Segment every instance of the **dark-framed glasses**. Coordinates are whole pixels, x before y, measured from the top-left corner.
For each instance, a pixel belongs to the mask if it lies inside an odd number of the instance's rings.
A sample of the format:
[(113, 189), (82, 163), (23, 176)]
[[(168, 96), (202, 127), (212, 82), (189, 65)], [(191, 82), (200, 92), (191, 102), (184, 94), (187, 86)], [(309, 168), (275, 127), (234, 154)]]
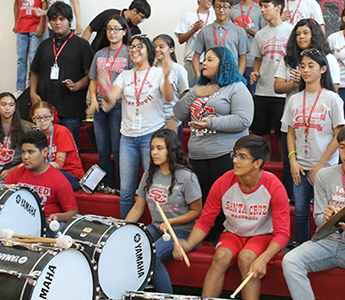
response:
[(231, 151), (230, 153), (230, 157), (233, 161), (235, 158), (239, 161), (243, 161), (247, 159), (257, 160), (255, 158), (242, 153), (237, 154), (233, 151)]

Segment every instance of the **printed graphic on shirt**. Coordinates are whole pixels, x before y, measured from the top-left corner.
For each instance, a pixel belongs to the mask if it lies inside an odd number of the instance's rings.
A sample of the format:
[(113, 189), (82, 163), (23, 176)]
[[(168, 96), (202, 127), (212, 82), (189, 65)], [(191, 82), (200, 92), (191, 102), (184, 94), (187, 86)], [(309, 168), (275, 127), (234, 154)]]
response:
[(331, 198), (332, 199), (328, 200), (328, 205), (332, 205), (333, 206), (340, 209), (344, 206), (345, 202), (345, 197), (344, 188), (341, 186), (336, 186), (336, 192), (334, 193), (332, 193)]
[(18, 183), (19, 186), (28, 187), (29, 187), (33, 188), (35, 192), (39, 195), (43, 205), (45, 205), (47, 201), (47, 197), (51, 196), (51, 189), (47, 187), (35, 185), (33, 185), (25, 183)]
[(268, 205), (264, 204), (249, 204), (249, 205), (239, 202), (232, 201), (228, 200), (225, 206), (225, 210), (230, 213), (230, 216), (236, 218), (240, 219), (255, 220), (259, 220), (259, 217), (264, 216), (266, 216), (268, 212)]
[[(157, 209), (155, 202), (157, 202), (161, 207), (164, 212), (171, 212), (173, 211), (178, 212), (179, 210), (179, 204), (168, 204), (168, 202), (169, 186), (165, 186), (161, 184), (157, 184), (153, 183), (149, 191), (148, 196), (148, 200), (152, 200), (154, 202), (148, 201), (148, 206), (150, 210)], [(177, 190), (180, 188), (176, 186), (172, 189)]]
[[(338, 63), (344, 67), (345, 67), (345, 45), (343, 45), (343, 46), (337, 49), (333, 49), (335, 50), (334, 55), (336, 56)], [(342, 54), (340, 53), (343, 52)]]
[(251, 26), (251, 28), (255, 26), (253, 21), (251, 17), (246, 15), (241, 15), (236, 18), (234, 23), (238, 26), (243, 27), (243, 25), (246, 23), (250, 28)]
[(109, 72), (110, 80), (112, 81), (114, 76), (114, 72), (121, 73), (122, 73), (126, 66), (127, 60), (124, 58), (119, 57), (115, 59), (115, 63), (113, 57), (112, 59), (111, 57), (107, 63), (107, 58), (103, 57), (99, 57), (97, 60), (97, 73), (102, 73), (100, 72), (108, 71)]
[[(153, 99), (153, 95), (147, 92), (147, 88), (150, 90), (153, 86), (151, 82), (146, 79), (143, 87), (141, 97), (140, 97), (138, 105), (137, 104), (135, 101), (130, 101), (124, 94), (123, 99), (127, 105), (132, 106), (142, 106), (152, 101)], [(138, 78), (136, 87), (133, 88), (138, 91), (141, 89), (142, 84), (142, 80)], [(134, 80), (133, 80), (126, 84), (125, 83), (125, 87), (128, 88), (129, 88), (135, 85)], [(143, 95), (147, 94), (147, 96), (146, 97)], [(147, 87), (146, 90), (145, 92), (145, 87)]]
[(264, 49), (263, 52), (263, 56), (275, 61), (275, 63), (280, 62), (282, 56), (284, 56), (286, 51), (286, 46), (288, 39), (288, 37), (282, 37), (278, 38), (274, 37), (271, 37), (270, 39), (262, 41), (261, 48)]
[[(315, 129), (320, 132), (323, 131), (323, 127), (320, 122), (321, 121), (325, 121), (328, 110), (328, 109), (321, 104), (320, 104), (316, 107), (315, 107), (310, 118), (309, 127), (311, 129)], [(295, 122), (294, 126), (295, 130), (306, 127), (306, 123), (310, 116), (312, 107), (309, 105), (305, 110), (305, 112), (303, 112), (303, 107), (295, 108), (294, 108), (292, 112), (292, 116), (295, 121)]]
[(9, 137), (8, 141), (6, 136), (2, 144), (1, 142), (0, 145), (1, 152), (0, 159), (0, 165), (4, 165), (9, 163), (12, 161), (15, 154), (15, 150), (9, 148), (9, 144), (11, 144), (11, 141)]
[(314, 14), (312, 12), (309, 17), (304, 16), (303, 12), (297, 9), (293, 10), (291, 9), (286, 11), (288, 11), (288, 16), (292, 17), (293, 15), (294, 17), (292, 21), (294, 22), (292, 23), (296, 23), (303, 19), (310, 18), (312, 20), (316, 20), (316, 18)]
[(217, 117), (217, 115), (213, 107), (209, 107), (207, 106), (207, 102), (208, 98), (202, 98), (204, 99), (197, 98), (192, 104), (190, 107), (190, 112), (194, 117), (197, 121), (201, 121), (204, 118), (208, 117), (212, 118), (213, 117)]

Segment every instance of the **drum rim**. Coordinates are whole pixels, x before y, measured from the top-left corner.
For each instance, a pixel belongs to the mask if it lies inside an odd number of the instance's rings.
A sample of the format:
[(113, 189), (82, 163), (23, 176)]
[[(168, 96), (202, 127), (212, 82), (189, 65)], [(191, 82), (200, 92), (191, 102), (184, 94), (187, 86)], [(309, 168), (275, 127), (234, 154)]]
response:
[(42, 203), (41, 199), (36, 191), (30, 186), (31, 187), (16, 185), (9, 185), (1, 187), (0, 191), (5, 189), (5, 193), (0, 197), (0, 205), (4, 205), (11, 195), (21, 189), (27, 190), (28, 191), (32, 194), (36, 201), (38, 205), (41, 209), (39, 211), (41, 212), (39, 212), (41, 216), (41, 231), (40, 235), (41, 237), (45, 236), (46, 230), (46, 225), (44, 207)]

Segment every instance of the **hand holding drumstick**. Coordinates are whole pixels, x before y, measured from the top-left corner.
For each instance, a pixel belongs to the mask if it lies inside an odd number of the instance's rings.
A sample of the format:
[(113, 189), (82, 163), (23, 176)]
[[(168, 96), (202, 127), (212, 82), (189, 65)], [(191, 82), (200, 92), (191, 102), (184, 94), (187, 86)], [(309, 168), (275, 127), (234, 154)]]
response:
[(175, 233), (172, 228), (172, 227), (169, 222), (162, 209), (158, 203), (156, 201), (157, 208), (168, 230), (174, 241), (176, 245), (180, 247), (182, 254), (184, 260), (187, 266), (190, 267), (190, 263), (188, 258), (185, 252), (181, 246)]

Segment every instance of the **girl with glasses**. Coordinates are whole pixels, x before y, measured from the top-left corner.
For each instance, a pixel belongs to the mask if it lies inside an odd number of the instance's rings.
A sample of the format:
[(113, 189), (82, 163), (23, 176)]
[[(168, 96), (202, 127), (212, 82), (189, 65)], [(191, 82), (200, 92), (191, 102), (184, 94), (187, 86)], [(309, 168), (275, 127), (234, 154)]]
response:
[[(124, 70), (130, 69), (133, 66), (129, 58), (127, 45), (130, 38), (130, 32), (126, 20), (120, 16), (112, 16), (106, 23), (104, 30), (104, 35), (98, 46), (98, 50), (95, 55), (89, 73), (90, 82), (89, 87), (90, 96), (91, 100), (90, 105), (86, 112), (87, 116), (93, 116), (95, 136), (99, 158), (99, 166), (108, 173), (103, 180), (104, 185), (113, 188), (120, 189), (119, 152), (120, 139), (121, 135), (120, 131), (121, 117), (121, 102), (118, 102), (111, 110), (107, 111), (102, 107), (103, 97), (100, 92), (97, 80), (97, 75), (102, 72), (106, 72), (110, 78), (110, 82), (113, 83), (119, 74)], [(113, 182), (113, 171), (111, 157), (112, 153), (115, 165), (115, 185)]]
[(287, 136), (288, 157), (290, 162), (292, 179), (293, 179), (293, 191), (295, 202), (295, 217), (296, 239), (299, 244), (310, 239), (309, 219), (310, 215), (310, 202), (313, 198), (313, 185), (316, 173), (323, 167), (338, 164), (338, 156), (336, 136), (344, 124), (343, 102), (337, 93), (336, 95), (330, 72), (326, 56), (316, 48), (304, 50), (301, 62), (299, 66), (299, 71), (301, 75), (300, 92), (294, 95), (290, 98), (281, 121), (289, 126)]
[(164, 129), (153, 133), (151, 140), (151, 148), (149, 169), (145, 173), (139, 185), (138, 194), (135, 204), (127, 216), (125, 220), (137, 222), (144, 212), (147, 205), (150, 211), (152, 222), (147, 228), (154, 240), (156, 247), (156, 256), (155, 267), (153, 275), (153, 283), (156, 291), (164, 293), (172, 294), (173, 292), (169, 276), (163, 262), (172, 259), (172, 253), (174, 246), (173, 240), (165, 241), (163, 234), (166, 227), (156, 207), (156, 203), (159, 203), (174, 231), (177, 237), (182, 239), (186, 239), (191, 231), (196, 219), (201, 215), (202, 206), (201, 195), (201, 190), (196, 176), (191, 170), (191, 168), (183, 154), (181, 143), (176, 133), (169, 129)]
[(30, 131), (31, 127), (23, 121), (21, 119), (15, 103), (16, 99), (13, 94), (8, 92), (4, 92), (0, 94), (0, 117), (1, 121), (0, 132), (0, 149), (1, 153), (0, 158), (0, 182), (4, 181), (9, 173), (14, 169), (22, 165), (21, 152), (21, 148), (19, 144), (20, 140), (22, 136), (25, 132)]
[(48, 141), (48, 154), (47, 161), (54, 167), (62, 172), (72, 185), (73, 190), (79, 189), (79, 180), (84, 176), (84, 172), (75, 142), (71, 133), (65, 126), (54, 124), (54, 118), (57, 118), (56, 111), (49, 102), (42, 101), (35, 104), (31, 109), (30, 114), (33, 121), (46, 136)]
[(163, 109), (163, 105), (164, 101), (172, 102), (174, 92), (171, 78), (169, 76), (172, 66), (171, 62), (168, 57), (165, 57), (162, 69), (154, 66), (155, 53), (153, 44), (146, 35), (135, 35), (132, 38), (129, 48), (129, 56), (135, 66), (133, 69), (124, 71), (119, 75), (111, 86), (110, 80), (108, 75), (105, 71), (99, 75), (99, 81), (103, 91), (106, 109), (109, 110), (122, 98), (122, 113), (120, 149), (120, 174), (121, 184), (120, 201), (121, 217), (124, 219), (134, 204), (136, 188), (140, 165), (143, 165), (144, 170), (148, 170), (150, 158), (150, 140), (153, 133), (163, 127), (165, 123), (165, 117)]
[[(285, 109), (292, 95), (298, 92), (299, 84), (301, 80), (301, 75), (299, 66), (301, 59), (301, 52), (307, 49), (312, 48), (317, 49), (326, 55), (327, 60), (333, 83), (335, 84), (336, 90), (340, 81), (338, 64), (335, 57), (330, 52), (329, 46), (320, 26), (316, 21), (309, 19), (303, 19), (298, 22), (293, 29), (287, 44), (286, 56), (280, 62), (276, 71), (274, 86), (275, 92), (281, 94), (286, 94)], [(291, 176), (287, 148), (287, 139), (288, 125), (282, 122), (281, 127), (283, 151), (283, 163), (284, 167), (283, 174), (283, 182), (288, 194), (290, 200), (293, 200), (293, 182)]]

